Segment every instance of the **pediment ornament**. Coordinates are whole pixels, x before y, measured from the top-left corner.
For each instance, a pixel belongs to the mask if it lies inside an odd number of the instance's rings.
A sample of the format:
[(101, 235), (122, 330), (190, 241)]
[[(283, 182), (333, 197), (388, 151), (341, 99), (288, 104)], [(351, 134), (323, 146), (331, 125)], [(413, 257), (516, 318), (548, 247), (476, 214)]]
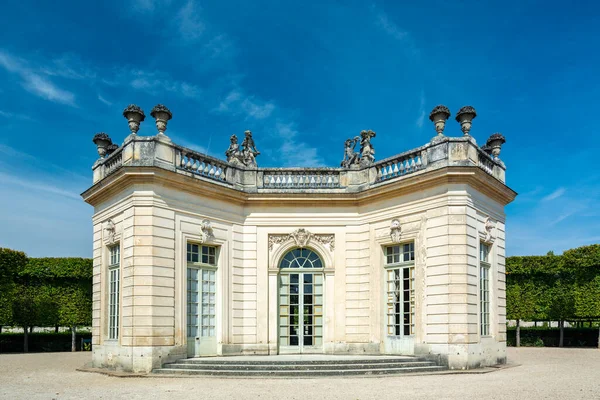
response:
[(314, 234), (303, 228), (300, 228), (289, 234), (271, 234), (268, 239), (269, 251), (273, 250), (274, 245), (280, 245), (292, 240), (295, 244), (295, 245), (302, 248), (307, 246), (313, 240), (329, 247), (330, 251), (333, 251), (335, 247), (335, 236), (332, 234)]

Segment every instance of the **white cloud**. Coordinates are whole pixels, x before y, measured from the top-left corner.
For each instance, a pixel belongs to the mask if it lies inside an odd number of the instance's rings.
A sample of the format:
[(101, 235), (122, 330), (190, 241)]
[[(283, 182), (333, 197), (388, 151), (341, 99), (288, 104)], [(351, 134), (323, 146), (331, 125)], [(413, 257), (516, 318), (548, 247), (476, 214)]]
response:
[(387, 15), (381, 12), (377, 16), (377, 24), (387, 33), (397, 40), (403, 40), (407, 38), (409, 34), (405, 31), (401, 30), (397, 25), (390, 21)]
[[(8, 118), (12, 118), (22, 120), (26, 120), (30, 121), (34, 119), (29, 116), (24, 114), (10, 112), (2, 110), (0, 110), (0, 117)], [(3, 145), (0, 145), (0, 151), (2, 146)]]
[(376, 7), (372, 5), (371, 10), (375, 15), (375, 24), (391, 37), (402, 44), (406, 51), (408, 56), (415, 59), (419, 59), (420, 56), (420, 52), (415, 43), (411, 34), (407, 31), (400, 28), (392, 21), (390, 19), (387, 14)]
[(234, 89), (228, 93), (225, 99), (221, 101), (217, 107), (213, 111), (220, 113), (235, 115), (244, 115), (246, 119), (262, 120), (271, 116), (276, 108), (275, 104), (270, 101), (262, 101), (253, 96), (245, 96), (241, 90), (242, 89)]
[(421, 129), (424, 123), (425, 117), (425, 101), (426, 103), (425, 95), (423, 90), (421, 90), (420, 97), (419, 112), (419, 116), (416, 121), (416, 126), (420, 129)]
[(0, 65), (8, 71), (19, 75), (22, 81), (21, 84), (26, 90), (44, 99), (51, 101), (76, 107), (74, 94), (58, 87), (49, 80), (29, 68), (24, 60), (18, 59), (4, 52), (0, 51)]
[(122, 69), (119, 73), (116, 79), (115, 85), (119, 84), (128, 83), (133, 88), (154, 95), (158, 94), (163, 91), (180, 94), (184, 97), (191, 98), (198, 98), (202, 91), (199, 87), (190, 83), (172, 79), (170, 75), (160, 71), (151, 71)]
[(68, 91), (61, 89), (47, 79), (35, 73), (30, 72), (26, 72), (21, 75), (24, 81), (22, 84), (26, 90), (38, 96), (47, 100), (64, 104), (76, 107), (74, 94)]
[(174, 20), (174, 24), (179, 33), (181, 38), (189, 42), (194, 42), (201, 38), (206, 28), (205, 24), (200, 15), (201, 8), (192, 0), (188, 0), (186, 4), (179, 10), (175, 19)]
[(268, 102), (261, 104), (257, 102), (250, 98), (246, 98), (241, 104), (242, 109), (245, 111), (248, 116), (257, 119), (263, 119), (269, 117), (275, 108), (274, 103)]
[(107, 100), (103, 97), (100, 95), (98, 95), (98, 100), (105, 104), (106, 105), (111, 106), (113, 103)]
[(548, 195), (542, 198), (542, 201), (549, 201), (554, 200), (562, 196), (563, 196), (566, 191), (564, 187), (562, 187), (555, 190), (555, 191)]
[(80, 201), (80, 195), (75, 191), (66, 190), (57, 186), (33, 180), (29, 180), (21, 176), (13, 176), (0, 172), (0, 182), (7, 185), (15, 185), (23, 187), (27, 189), (39, 192), (54, 194)]
[(275, 126), (277, 135), (283, 142), (279, 149), (280, 153), (280, 157), (283, 161), (285, 167), (315, 167), (324, 166), (322, 158), (318, 156), (318, 152), (316, 148), (312, 147), (305, 143), (297, 141), (296, 139), (298, 132), (294, 123), (283, 123), (278, 121)]
[(230, 107), (234, 104), (239, 101), (242, 95), (239, 91), (235, 90), (232, 90), (223, 101), (221, 101), (219, 105), (214, 111), (221, 112), (226, 112), (231, 111)]
[(137, 11), (148, 12), (154, 12), (158, 8), (164, 5), (169, 5), (171, 2), (171, 0), (133, 0), (132, 3), (133, 9)]

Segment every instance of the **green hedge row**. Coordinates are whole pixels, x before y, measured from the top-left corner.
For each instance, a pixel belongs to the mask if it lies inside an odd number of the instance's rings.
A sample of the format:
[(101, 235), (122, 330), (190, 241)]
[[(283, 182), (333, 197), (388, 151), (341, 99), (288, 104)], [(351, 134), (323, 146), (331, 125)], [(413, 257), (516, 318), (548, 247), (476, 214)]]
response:
[(595, 244), (565, 251), (563, 255), (558, 256), (551, 253), (545, 256), (530, 256), (508, 257), (506, 263), (507, 318), (513, 320), (531, 321), (536, 320), (568, 321), (581, 319), (596, 320), (600, 319), (600, 244)]
[[(55, 352), (70, 351), (72, 338), (71, 332), (48, 333), (42, 332), (29, 333), (29, 352)], [(0, 336), (0, 353), (20, 353), (24, 351), (23, 333), (2, 333)], [(81, 351), (81, 339), (91, 339), (91, 332), (77, 332), (76, 337), (76, 343), (77, 351)]]
[[(521, 327), (521, 346), (546, 347), (559, 347), (560, 333), (560, 328), (533, 327)], [(564, 328), (564, 341), (563, 346), (570, 347), (597, 347), (599, 333), (598, 328)], [(516, 329), (512, 327), (507, 330), (507, 346), (516, 346)]]

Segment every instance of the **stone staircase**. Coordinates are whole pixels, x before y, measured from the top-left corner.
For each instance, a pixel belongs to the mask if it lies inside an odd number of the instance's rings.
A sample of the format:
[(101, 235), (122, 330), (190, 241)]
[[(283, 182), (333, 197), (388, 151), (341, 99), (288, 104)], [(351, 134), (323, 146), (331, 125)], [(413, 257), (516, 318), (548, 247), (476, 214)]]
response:
[(421, 358), (408, 356), (331, 356), (321, 355), (309, 356), (303, 355), (301, 356), (245, 356), (198, 358), (181, 359), (154, 370), (152, 374), (169, 375), (195, 375), (218, 376), (261, 377), (295, 377), (346, 376), (369, 375), (389, 375), (393, 374), (433, 372), (446, 370), (447, 368)]

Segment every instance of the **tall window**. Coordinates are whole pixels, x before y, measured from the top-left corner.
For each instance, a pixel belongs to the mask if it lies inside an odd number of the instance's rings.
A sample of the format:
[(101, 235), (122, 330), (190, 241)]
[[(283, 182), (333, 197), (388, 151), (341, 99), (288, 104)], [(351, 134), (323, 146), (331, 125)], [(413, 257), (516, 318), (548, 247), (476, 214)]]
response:
[(489, 260), (490, 246), (482, 242), (480, 244), (480, 331), (482, 336), (490, 335), (490, 305), (489, 284), (490, 262)]
[(415, 303), (414, 280), (415, 276), (414, 263), (414, 242), (392, 246), (386, 246), (385, 251), (386, 260), (385, 265), (387, 277), (387, 330), (389, 336), (413, 335), (415, 328)]
[(214, 337), (216, 323), (215, 319), (216, 311), (216, 260), (217, 254), (216, 247), (187, 243), (187, 250), (187, 337)]
[(109, 247), (109, 265), (108, 269), (109, 279), (109, 300), (108, 304), (109, 314), (109, 322), (108, 327), (109, 335), (109, 339), (118, 339), (119, 335), (119, 324), (120, 290), (120, 244)]

